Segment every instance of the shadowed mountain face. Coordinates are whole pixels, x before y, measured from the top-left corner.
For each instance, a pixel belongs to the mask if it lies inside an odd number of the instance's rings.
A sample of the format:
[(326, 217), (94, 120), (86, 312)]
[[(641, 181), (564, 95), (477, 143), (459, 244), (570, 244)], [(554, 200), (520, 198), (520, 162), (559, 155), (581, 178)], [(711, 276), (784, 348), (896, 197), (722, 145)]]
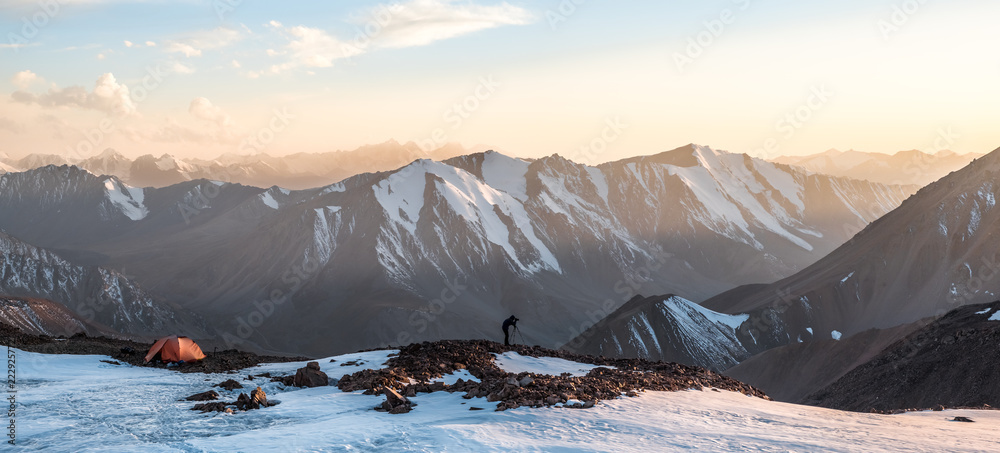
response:
[(887, 184), (910, 184), (922, 187), (966, 166), (970, 161), (983, 156), (980, 154), (958, 154), (946, 150), (931, 154), (915, 150), (898, 152), (892, 155), (877, 153), (868, 153), (851, 150), (843, 152), (836, 150), (830, 150), (822, 153), (805, 156), (784, 156), (773, 159), (773, 162), (798, 166), (810, 171), (829, 175), (860, 179)]
[[(179, 313), (168, 305), (157, 300), (129, 278), (116, 271), (91, 265), (83, 266), (71, 263), (52, 252), (29, 245), (0, 231), (0, 292), (5, 298), (0, 306), (0, 318), (28, 332), (50, 335), (72, 335), (78, 332), (99, 333), (117, 332), (138, 337), (149, 337), (172, 332), (182, 327), (196, 335), (205, 333), (205, 328), (194, 316)], [(22, 297), (48, 299), (44, 300), (17, 300)]]
[(1000, 210), (994, 209), (999, 188), (996, 182), (1000, 176), (1000, 152), (995, 151), (964, 168), (922, 189), (898, 208), (872, 224), (837, 250), (803, 271), (773, 284), (721, 295), (704, 302), (705, 307), (725, 313), (742, 313), (768, 309), (780, 317), (792, 337), (823, 339), (835, 338), (840, 334), (847, 336), (872, 328), (885, 328), (913, 322), (922, 318), (940, 315), (958, 306), (992, 300), (1000, 290), (1000, 256), (997, 249), (997, 233), (1000, 229)]
[(1000, 301), (958, 308), (891, 345), (869, 361), (855, 368), (829, 386), (805, 398), (806, 403), (845, 410), (862, 411), (876, 410), (889, 411), (916, 408), (930, 408), (940, 405), (948, 407), (980, 407), (985, 404), (994, 407), (1000, 405), (1000, 375), (996, 372), (1000, 359)]
[(0, 226), (18, 237), (88, 263), (126, 269), (148, 290), (209, 318), (227, 342), (277, 351), (322, 354), (436, 338), (499, 338), (499, 321), (515, 313), (528, 342), (555, 346), (566, 342), (640, 292), (673, 293), (697, 300), (741, 284), (779, 279), (807, 266), (902, 201), (911, 189), (805, 173), (793, 168), (698, 146), (690, 146), (657, 155), (588, 167), (554, 156), (528, 162), (488, 151), (439, 162), (421, 159), (392, 172), (360, 174), (334, 185), (308, 190), (262, 189), (205, 181), (192, 181), (160, 189), (136, 189), (68, 167), (48, 167), (30, 172), (4, 175), (0, 181)]

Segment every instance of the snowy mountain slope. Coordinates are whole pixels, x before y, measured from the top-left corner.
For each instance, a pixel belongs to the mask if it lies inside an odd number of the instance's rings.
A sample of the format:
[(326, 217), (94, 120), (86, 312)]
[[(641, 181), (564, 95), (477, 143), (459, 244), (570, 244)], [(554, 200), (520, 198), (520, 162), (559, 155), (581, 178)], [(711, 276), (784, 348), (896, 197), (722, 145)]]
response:
[[(180, 326), (196, 329), (197, 325), (190, 315), (180, 315), (173, 309), (155, 300), (133, 281), (118, 272), (94, 266), (82, 266), (73, 264), (52, 252), (29, 245), (0, 231), (0, 294), (7, 296), (48, 299), (56, 302), (79, 320), (68, 319), (66, 315), (47, 303), (17, 303), (3, 310), (13, 325), (25, 324), (32, 330), (39, 330), (55, 335), (72, 335), (79, 331), (104, 333), (108, 330), (93, 327), (98, 323), (115, 332), (146, 337), (170, 332)], [(51, 331), (50, 327), (67, 329), (59, 332)], [(193, 333), (204, 332), (204, 326)]]
[(813, 172), (890, 184), (908, 184), (924, 186), (939, 179), (952, 172), (960, 169), (983, 155), (971, 153), (961, 155), (945, 150), (930, 154), (915, 150), (902, 151), (892, 155), (877, 153), (868, 153), (851, 150), (844, 152), (832, 149), (822, 153), (804, 156), (783, 156), (773, 159), (773, 162), (801, 167)]
[[(393, 415), (370, 410), (385, 398), (341, 391), (334, 386), (284, 390), (264, 377), (254, 380), (278, 406), (235, 414), (205, 414), (189, 410), (193, 402), (177, 401), (233, 376), (226, 374), (177, 373), (167, 370), (114, 365), (100, 362), (103, 356), (45, 355), (14, 350), (20, 367), (17, 400), (17, 444), (38, 451), (136, 450), (149, 451), (230, 451), (237, 448), (264, 451), (388, 450), (401, 451), (634, 451), (695, 449), (706, 451), (889, 451), (912, 450), (951, 451), (991, 451), (996, 445), (994, 427), (1000, 420), (996, 411), (957, 410), (889, 415), (863, 414), (773, 402), (724, 391), (645, 392), (636, 397), (607, 401), (585, 410), (520, 408), (501, 412), (468, 409), (487, 406), (486, 398), (463, 399), (460, 393), (437, 392), (412, 398), (419, 405), (409, 414)], [(323, 370), (335, 379), (364, 368), (378, 368), (393, 351), (374, 351), (318, 360)], [(243, 371), (247, 374), (290, 374), (306, 363), (266, 364)], [(956, 416), (967, 416), (978, 423), (958, 423), (946, 421)], [(240, 391), (221, 391), (225, 399), (233, 400)], [(348, 362), (358, 362), (360, 366), (339, 366)]]
[[(926, 317), (941, 315), (959, 306), (995, 300), (1000, 292), (1000, 280), (996, 279), (1000, 256), (996, 251), (996, 235), (1000, 228), (1000, 212), (995, 207), (999, 188), (996, 182), (1000, 173), (1000, 152), (994, 151), (952, 174), (922, 189), (896, 209), (870, 225), (851, 240), (815, 264), (785, 279), (738, 294), (724, 294), (703, 302), (706, 307), (726, 313), (743, 313), (766, 308), (779, 313), (792, 337), (828, 339), (837, 337), (835, 331), (847, 336), (872, 328), (885, 328), (913, 322)], [(808, 309), (799, 309), (801, 299), (807, 301)]]
[(727, 315), (714, 312), (678, 296), (669, 295), (644, 298), (637, 296), (610, 315), (565, 345), (563, 349), (583, 354), (613, 357), (640, 358), (702, 366), (717, 371), (725, 370), (747, 358), (751, 355), (736, 334), (741, 325), (749, 319), (750, 315)]
[[(142, 193), (149, 213), (139, 221), (122, 221), (112, 235), (102, 235), (108, 226), (92, 221), (86, 236), (53, 219), (53, 231), (41, 231), (3, 214), (0, 225), (38, 245), (68, 249), (89, 263), (130, 270), (146, 288), (220, 322), (219, 329), (251, 348), (317, 354), (439, 338), (497, 338), (497, 321), (516, 312), (534, 343), (554, 346), (567, 342), (589, 326), (596, 310), (598, 320), (638, 293), (679, 294), (695, 301), (748, 282), (776, 280), (808, 265), (907, 197), (908, 188), (808, 174), (789, 167), (693, 145), (660, 154), (590, 167), (555, 156), (528, 162), (493, 152), (466, 155), (444, 161), (418, 160), (392, 172), (359, 174), (334, 185), (303, 191), (266, 190), (198, 180)], [(38, 215), (25, 200), (48, 195), (36, 193), (5, 201), (0, 193), (0, 212), (29, 218)], [(303, 332), (293, 338), (282, 334), (291, 329)], [(333, 342), (325, 329), (335, 329)]]

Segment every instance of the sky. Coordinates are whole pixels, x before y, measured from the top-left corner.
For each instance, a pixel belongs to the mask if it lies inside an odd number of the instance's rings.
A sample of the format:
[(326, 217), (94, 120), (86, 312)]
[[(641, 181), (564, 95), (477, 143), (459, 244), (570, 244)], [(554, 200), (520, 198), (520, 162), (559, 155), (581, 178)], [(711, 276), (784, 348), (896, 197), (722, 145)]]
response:
[(1000, 146), (1000, 91), (997, 87), (1000, 2), (981, 0), (841, 0), (693, 0), (657, 1), (559, 0), (515, 1), (478, 0), (324, 1), (193, 0), (177, 1), (74, 0), (0, 0), (0, 152), (15, 157), (39, 152), (83, 159), (111, 148), (131, 157), (152, 153), (209, 159), (224, 154), (327, 152), (393, 140), (415, 142), (428, 151), (449, 142), (484, 146), (524, 158), (556, 154), (590, 164), (661, 152), (691, 143), (767, 158), (818, 153), (832, 148), (889, 153), (910, 149), (986, 153)]

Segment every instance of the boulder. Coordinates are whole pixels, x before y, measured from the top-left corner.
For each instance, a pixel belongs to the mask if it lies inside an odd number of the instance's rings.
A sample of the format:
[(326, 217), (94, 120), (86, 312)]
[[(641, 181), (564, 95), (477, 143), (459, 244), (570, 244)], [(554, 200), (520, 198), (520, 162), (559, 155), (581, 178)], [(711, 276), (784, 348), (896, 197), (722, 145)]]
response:
[(214, 402), (210, 403), (197, 404), (190, 410), (199, 410), (202, 412), (230, 412), (231, 410), (226, 407), (228, 403), (222, 402)]
[(215, 387), (220, 387), (226, 390), (232, 391), (233, 389), (243, 388), (242, 384), (232, 379), (229, 379), (216, 385)]
[(406, 398), (393, 389), (388, 387), (382, 388), (382, 392), (386, 397), (386, 399), (376, 410), (388, 412), (391, 414), (400, 414), (409, 412), (414, 405)]
[(275, 405), (277, 403), (268, 402), (266, 394), (261, 387), (257, 387), (256, 389), (252, 391), (250, 395), (250, 399), (251, 403), (258, 405), (260, 407), (267, 407)]
[(187, 401), (210, 401), (218, 399), (220, 395), (212, 389), (208, 391), (192, 395), (186, 398)]
[(309, 388), (329, 385), (329, 379), (326, 373), (320, 370), (319, 362), (309, 362), (306, 367), (298, 369), (291, 384), (297, 387), (309, 387)]

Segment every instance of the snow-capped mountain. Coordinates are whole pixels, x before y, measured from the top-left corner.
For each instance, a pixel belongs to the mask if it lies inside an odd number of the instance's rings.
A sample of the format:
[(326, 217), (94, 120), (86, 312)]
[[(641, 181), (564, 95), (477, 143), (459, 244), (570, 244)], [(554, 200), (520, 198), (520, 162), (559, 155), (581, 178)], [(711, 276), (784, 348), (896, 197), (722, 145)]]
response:
[[(155, 300), (134, 282), (119, 272), (95, 266), (76, 265), (49, 251), (29, 245), (0, 231), (0, 294), (7, 297), (39, 298), (57, 302), (64, 308), (57, 308), (48, 302), (6, 301), (0, 309), (3, 313), (0, 317), (15, 325), (22, 325), (26, 330), (53, 335), (71, 335), (81, 331), (91, 333), (117, 332), (143, 337), (149, 337), (170, 332), (182, 325), (189, 329), (198, 329), (197, 323), (192, 323), (193, 317), (179, 314), (173, 309)], [(204, 333), (203, 327), (196, 333)]]
[[(60, 192), (72, 170), (54, 167), (4, 177), (41, 183), (0, 193), (0, 226), (34, 244), (76, 252), (90, 263), (128, 269), (146, 287), (179, 304), (210, 317), (229, 340), (252, 343), (269, 350), (316, 354), (438, 338), (496, 338), (499, 321), (514, 313), (523, 319), (522, 330), (535, 344), (562, 345), (638, 293), (677, 294), (696, 301), (741, 284), (779, 279), (807, 266), (909, 196), (910, 188), (810, 174), (794, 168), (692, 145), (669, 152), (590, 167), (555, 155), (529, 162), (490, 151), (441, 161), (419, 160), (391, 172), (361, 174), (329, 186), (308, 190), (258, 189), (219, 182), (193, 181), (160, 189), (145, 188), (141, 205), (149, 212), (137, 221), (122, 213), (113, 223), (96, 215), (41, 207), (49, 192)], [(74, 206), (98, 206), (108, 179), (93, 178)], [(19, 220), (45, 217), (50, 228)]]
[(681, 297), (668, 295), (645, 298), (637, 296), (573, 340), (564, 345), (563, 349), (595, 356), (642, 358), (653, 361), (659, 360), (701, 366), (717, 371), (723, 371), (751, 356), (736, 334), (742, 324), (749, 319), (749, 315), (727, 315), (714, 312)]
[(899, 207), (872, 224), (831, 254), (792, 276), (769, 285), (762, 285), (717, 296), (703, 303), (707, 308), (726, 313), (744, 313), (755, 310), (767, 310), (784, 320), (792, 339), (839, 339), (872, 328), (886, 328), (913, 322), (926, 317), (941, 315), (958, 306), (995, 300), (1000, 292), (1000, 256), (995, 245), (1000, 227), (1000, 210), (995, 209), (1000, 173), (1000, 151), (994, 151), (952, 174), (922, 189)]
[(783, 156), (773, 159), (773, 162), (798, 166), (817, 173), (867, 180), (887, 184), (908, 184), (924, 186), (941, 178), (949, 173), (960, 169), (973, 160), (983, 155), (973, 153), (959, 154), (946, 150), (931, 154), (916, 150), (902, 151), (892, 155), (877, 153), (869, 153), (852, 150), (842, 151), (832, 149), (825, 152), (806, 156)]

